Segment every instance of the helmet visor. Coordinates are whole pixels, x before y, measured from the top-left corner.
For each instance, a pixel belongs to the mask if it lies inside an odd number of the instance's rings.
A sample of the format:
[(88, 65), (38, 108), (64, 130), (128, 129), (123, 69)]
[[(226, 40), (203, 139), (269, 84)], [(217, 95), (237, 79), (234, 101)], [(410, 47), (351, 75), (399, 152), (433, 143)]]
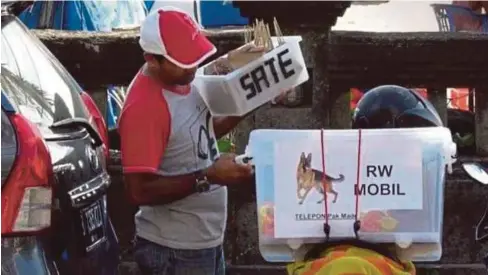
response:
[(388, 109), (379, 109), (369, 116), (359, 115), (353, 119), (353, 123), (352, 127), (355, 128), (371, 129), (384, 128), (396, 128), (395, 115)]
[(396, 127), (401, 128), (429, 127), (434, 127), (443, 126), (442, 122), (439, 117), (435, 115), (428, 109), (411, 109), (404, 112), (395, 118), (395, 123)]

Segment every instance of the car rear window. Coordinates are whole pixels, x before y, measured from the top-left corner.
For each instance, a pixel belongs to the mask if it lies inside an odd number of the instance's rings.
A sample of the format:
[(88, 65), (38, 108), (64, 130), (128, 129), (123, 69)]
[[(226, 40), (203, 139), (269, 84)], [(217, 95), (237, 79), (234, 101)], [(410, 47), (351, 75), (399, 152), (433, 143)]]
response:
[[(87, 113), (80, 96), (81, 88), (48, 50), (19, 20), (11, 16), (10, 20), (2, 20), (1, 38), (2, 88), (19, 108), (19, 112), (28, 112), (24, 114), (30, 116), (36, 113), (40, 116), (36, 122), (51, 123), (68, 118), (77, 117), (87, 118)], [(25, 104), (28, 97), (30, 104)], [(3, 86), (5, 81), (7, 85)]]
[(33, 85), (11, 72), (9, 68), (2, 66), (0, 81), (2, 90), (23, 115), (24, 115), (33, 123), (45, 125), (51, 125), (54, 121), (54, 113), (49, 105), (43, 97), (43, 92)]

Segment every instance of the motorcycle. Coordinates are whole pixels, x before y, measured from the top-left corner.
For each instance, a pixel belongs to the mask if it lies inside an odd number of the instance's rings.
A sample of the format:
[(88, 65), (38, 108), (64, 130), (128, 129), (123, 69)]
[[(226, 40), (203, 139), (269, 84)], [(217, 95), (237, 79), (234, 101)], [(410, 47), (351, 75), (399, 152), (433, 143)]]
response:
[[(469, 177), (475, 181), (484, 185), (488, 185), (488, 168), (484, 167), (480, 164), (476, 162), (466, 162), (461, 165), (463, 169)], [(476, 226), (475, 231), (475, 240), (478, 242), (486, 242), (488, 239), (488, 203), (485, 210), (480, 220)], [(488, 253), (483, 256), (483, 261), (488, 271)]]
[[(471, 179), (479, 183), (484, 185), (488, 185), (488, 166), (484, 166), (479, 163), (475, 162), (464, 162), (462, 165), (463, 170)], [(482, 216), (476, 226), (475, 231), (475, 238), (476, 242), (484, 242), (488, 241), (488, 202)], [(244, 154), (236, 157), (235, 161), (240, 164), (251, 164), (254, 169), (252, 158)], [(483, 262), (488, 271), (488, 253), (483, 256)]]

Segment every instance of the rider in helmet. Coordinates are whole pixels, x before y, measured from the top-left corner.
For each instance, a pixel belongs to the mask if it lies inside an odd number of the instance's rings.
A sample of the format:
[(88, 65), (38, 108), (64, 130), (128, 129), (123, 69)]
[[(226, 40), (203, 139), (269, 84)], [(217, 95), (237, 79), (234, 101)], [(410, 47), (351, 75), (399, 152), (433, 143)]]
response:
[[(315, 246), (309, 250), (303, 261), (290, 264), (287, 268), (288, 274), (299, 275), (312, 274), (323, 275), (340, 275), (344, 274), (367, 275), (382, 275), (386, 274), (399, 275), (412, 275), (416, 272), (415, 267), (411, 261), (403, 261), (398, 258), (394, 250), (387, 248), (383, 245), (367, 242), (357, 239), (329, 241)], [(354, 129), (433, 127), (443, 126), (442, 120), (433, 106), (429, 101), (415, 91), (404, 87), (392, 85), (383, 85), (369, 90), (359, 101), (353, 114), (352, 125)]]

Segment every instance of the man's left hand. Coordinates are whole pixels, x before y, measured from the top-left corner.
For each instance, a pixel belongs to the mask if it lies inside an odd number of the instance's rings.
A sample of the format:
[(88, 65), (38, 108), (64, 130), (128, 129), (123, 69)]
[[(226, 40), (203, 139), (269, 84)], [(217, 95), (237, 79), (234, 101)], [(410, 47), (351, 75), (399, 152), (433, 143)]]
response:
[(295, 89), (290, 89), (288, 90), (282, 90), (282, 92), (278, 96), (271, 100), (271, 103), (274, 104), (280, 104), (284, 103), (285, 100), (289, 93), (293, 91)]

